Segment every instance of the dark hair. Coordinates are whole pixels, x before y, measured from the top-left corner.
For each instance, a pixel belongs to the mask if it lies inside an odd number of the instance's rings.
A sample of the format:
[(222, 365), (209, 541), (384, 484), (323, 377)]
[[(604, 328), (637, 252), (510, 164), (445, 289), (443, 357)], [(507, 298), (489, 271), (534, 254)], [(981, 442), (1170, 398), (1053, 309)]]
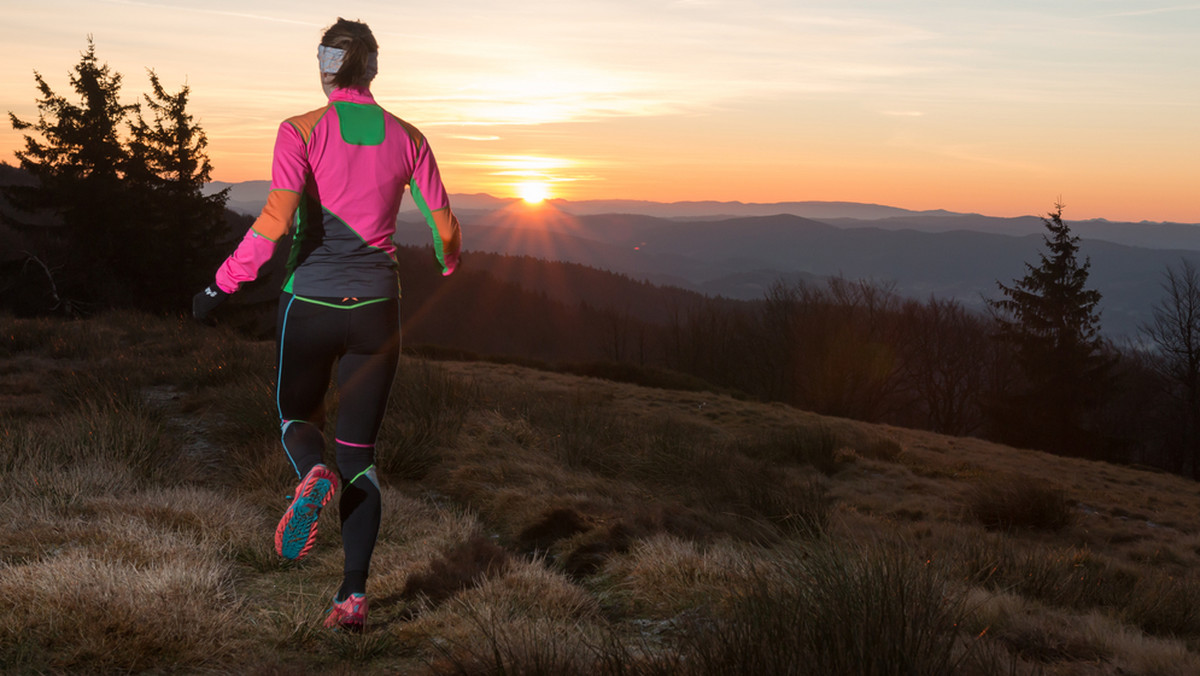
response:
[(346, 52), (342, 65), (331, 81), (336, 88), (368, 85), (374, 74), (367, 71), (371, 53), (378, 52), (378, 44), (369, 27), (360, 21), (350, 21), (339, 17), (336, 23), (326, 30), (321, 40), (322, 45), (341, 49)]

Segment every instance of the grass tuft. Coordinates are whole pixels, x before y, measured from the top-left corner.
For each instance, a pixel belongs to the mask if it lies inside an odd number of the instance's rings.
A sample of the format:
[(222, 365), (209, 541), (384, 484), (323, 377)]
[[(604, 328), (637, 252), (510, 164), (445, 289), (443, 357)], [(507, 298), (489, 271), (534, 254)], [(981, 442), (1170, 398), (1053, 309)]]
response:
[(230, 567), (201, 550), (187, 547), (158, 559), (129, 563), (75, 549), (36, 563), (0, 567), (0, 601), (7, 610), (0, 619), (0, 662), (18, 670), (48, 670), (54, 672), (138, 672), (166, 664), (195, 668), (217, 663), (237, 649), (243, 608), (232, 593)]
[(968, 510), (981, 524), (990, 529), (1028, 529), (1044, 531), (1060, 531), (1071, 525), (1075, 517), (1071, 504), (1062, 488), (1032, 477), (1016, 475), (992, 477), (986, 482), (977, 485), (968, 497)]
[(809, 427), (794, 426), (782, 429), (767, 429), (754, 436), (739, 441), (735, 446), (737, 450), (748, 456), (774, 462), (808, 465), (827, 475), (834, 474), (845, 461), (837, 452), (846, 445), (840, 435), (825, 426)]
[(959, 663), (957, 627), (964, 613), (962, 601), (935, 570), (896, 545), (870, 545), (861, 547), (820, 546), (795, 552), (795, 558), (785, 561), (778, 576), (753, 580), (753, 585), (738, 592), (730, 613), (713, 621), (696, 621), (689, 630), (682, 649), (689, 663), (697, 664), (694, 674), (766, 674), (791, 673), (801, 664), (809, 674), (921, 674), (925, 675), (954, 674)]
[(469, 411), (475, 408), (479, 399), (478, 387), (469, 382), (464, 382), (452, 376), (443, 367), (428, 362), (405, 358), (401, 362), (388, 404), (389, 415), (385, 417), (379, 435), (378, 447), (382, 449), (376, 462), (382, 480), (422, 479), (440, 460), (439, 449), (453, 444), (461, 431)]

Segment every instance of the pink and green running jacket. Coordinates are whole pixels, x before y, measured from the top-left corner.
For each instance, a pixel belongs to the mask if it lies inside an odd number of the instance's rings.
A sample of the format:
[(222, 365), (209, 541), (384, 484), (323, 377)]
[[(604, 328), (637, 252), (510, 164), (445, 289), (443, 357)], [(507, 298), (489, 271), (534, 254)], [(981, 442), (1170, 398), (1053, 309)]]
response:
[(271, 188), (266, 205), (233, 254), (218, 268), (216, 284), (230, 294), (255, 277), (274, 252), (277, 241), (295, 227), (284, 290), (301, 296), (375, 298), (398, 295), (396, 250), (392, 240), (405, 186), (409, 187), (414, 200), (432, 230), (435, 252), (446, 276), (456, 267), (461, 245), (460, 227), (453, 213), (434, 157), (423, 135), (416, 128), (379, 107), (367, 89), (334, 89), (325, 107), (285, 120), (279, 128), (274, 150)]

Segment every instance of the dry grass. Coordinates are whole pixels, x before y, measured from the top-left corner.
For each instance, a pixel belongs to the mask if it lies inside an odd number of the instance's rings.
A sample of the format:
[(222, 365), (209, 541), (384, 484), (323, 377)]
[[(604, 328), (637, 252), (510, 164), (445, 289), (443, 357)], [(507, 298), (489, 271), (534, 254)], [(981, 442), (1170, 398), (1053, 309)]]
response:
[(325, 632), (319, 622), (342, 573), (336, 502), (323, 514), (317, 546), (304, 562), (284, 564), (271, 551), (271, 532), (295, 480), (279, 449), (272, 388), (272, 346), (179, 321), (122, 313), (85, 321), (6, 320), (0, 340), (0, 477), (10, 492), (0, 504), (0, 648), (0, 672), (155, 672), (525, 674), (685, 674), (812, 673), (1034, 675), (1200, 673), (1200, 497), (1193, 482), (1164, 474), (1058, 457), (967, 439), (841, 420), (705, 392), (657, 389), (507, 365), (403, 359), (380, 441), (385, 516), (370, 581), (371, 617), (363, 636)]
[(1026, 528), (1049, 531), (1060, 531), (1071, 524), (1076, 516), (1063, 489), (1045, 480), (1024, 475), (988, 477), (972, 490), (969, 500), (969, 510), (985, 527), (996, 529)]

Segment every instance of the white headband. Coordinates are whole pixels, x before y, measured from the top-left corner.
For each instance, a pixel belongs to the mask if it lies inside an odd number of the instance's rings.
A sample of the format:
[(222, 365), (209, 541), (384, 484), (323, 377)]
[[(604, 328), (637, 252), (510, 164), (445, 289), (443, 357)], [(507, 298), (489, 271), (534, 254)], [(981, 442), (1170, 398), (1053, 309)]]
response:
[[(335, 74), (340, 70), (346, 52), (342, 49), (322, 45), (318, 45), (318, 58), (320, 65), (320, 69), (323, 74)], [(369, 56), (365, 76), (365, 80), (372, 80), (378, 72), (377, 52), (371, 52)]]

